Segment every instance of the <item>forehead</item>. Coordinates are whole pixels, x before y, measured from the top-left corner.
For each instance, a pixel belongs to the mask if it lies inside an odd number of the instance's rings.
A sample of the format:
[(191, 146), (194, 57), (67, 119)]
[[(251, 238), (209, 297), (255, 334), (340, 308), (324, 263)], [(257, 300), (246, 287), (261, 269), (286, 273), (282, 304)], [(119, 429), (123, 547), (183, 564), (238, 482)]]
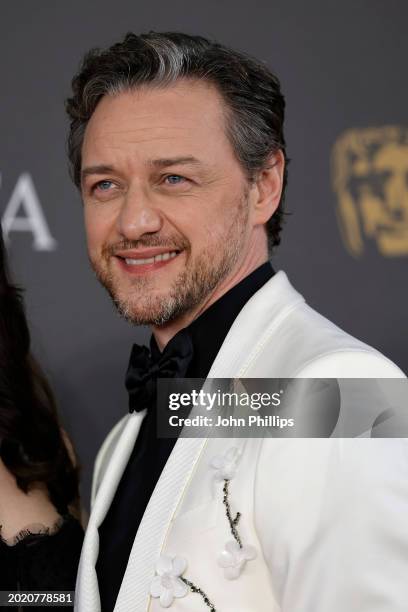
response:
[(129, 154), (134, 158), (143, 158), (150, 155), (170, 156), (179, 155), (195, 155), (214, 158), (220, 155), (233, 155), (232, 149), (225, 132), (225, 105), (219, 93), (214, 86), (206, 82), (182, 80), (164, 88), (147, 86), (113, 95), (105, 95), (98, 104), (86, 128), (82, 152), (83, 160), (92, 161), (88, 158), (108, 155), (125, 156)]

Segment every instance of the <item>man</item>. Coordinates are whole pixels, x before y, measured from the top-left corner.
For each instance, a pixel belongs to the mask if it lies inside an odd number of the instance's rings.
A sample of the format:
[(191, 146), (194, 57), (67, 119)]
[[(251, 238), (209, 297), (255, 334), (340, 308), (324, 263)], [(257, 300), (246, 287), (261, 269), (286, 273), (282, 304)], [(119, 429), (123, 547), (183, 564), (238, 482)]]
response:
[(275, 274), (268, 262), (268, 250), (279, 243), (286, 178), (286, 158), (283, 131), (284, 101), (277, 78), (259, 62), (202, 38), (172, 33), (131, 34), (108, 50), (89, 53), (73, 83), (73, 95), (66, 106), (71, 119), (69, 150), (73, 177), (82, 194), (89, 254), (94, 270), (123, 316), (133, 324), (152, 327), (150, 351), (134, 346), (127, 376), (131, 411), (109, 435), (98, 456), (95, 469), (93, 505), (78, 574), (76, 608), (81, 611), (200, 610), (270, 612), (406, 611), (406, 557), (408, 553), (406, 444), (404, 440), (245, 439), (233, 441), (180, 438), (177, 442), (157, 438), (153, 390), (156, 377), (402, 377), (401, 371), (380, 353), (351, 337), (308, 307), (282, 271)]

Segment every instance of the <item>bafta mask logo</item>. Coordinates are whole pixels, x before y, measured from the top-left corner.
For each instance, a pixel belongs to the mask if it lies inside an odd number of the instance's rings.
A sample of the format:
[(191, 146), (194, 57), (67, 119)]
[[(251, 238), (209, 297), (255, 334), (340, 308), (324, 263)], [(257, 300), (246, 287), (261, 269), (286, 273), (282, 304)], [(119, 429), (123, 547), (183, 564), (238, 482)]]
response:
[(395, 126), (350, 130), (341, 135), (334, 146), (332, 160), (332, 177), (334, 189), (337, 195), (337, 211), (340, 228), (346, 248), (355, 257), (362, 255), (366, 244), (370, 241), (375, 243), (379, 252), (386, 257), (408, 256), (408, 128)]

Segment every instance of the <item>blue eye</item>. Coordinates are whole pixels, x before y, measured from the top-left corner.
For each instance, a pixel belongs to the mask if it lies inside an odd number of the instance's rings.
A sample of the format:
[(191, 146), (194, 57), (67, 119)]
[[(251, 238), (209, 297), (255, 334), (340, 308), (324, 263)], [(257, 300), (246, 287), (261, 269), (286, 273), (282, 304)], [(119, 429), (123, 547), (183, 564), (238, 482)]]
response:
[(96, 185), (97, 188), (103, 191), (105, 191), (109, 190), (109, 189), (112, 184), (112, 182), (108, 180), (105, 180), (98, 182)]
[(184, 177), (177, 175), (170, 175), (166, 177), (166, 179), (171, 185), (175, 185), (179, 184), (185, 180)]

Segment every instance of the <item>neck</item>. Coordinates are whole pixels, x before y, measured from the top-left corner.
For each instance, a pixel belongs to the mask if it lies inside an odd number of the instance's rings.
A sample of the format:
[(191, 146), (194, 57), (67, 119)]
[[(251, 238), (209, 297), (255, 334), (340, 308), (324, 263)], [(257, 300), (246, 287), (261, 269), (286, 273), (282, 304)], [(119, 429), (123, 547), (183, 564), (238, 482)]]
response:
[(160, 350), (162, 351), (170, 340), (182, 329), (188, 326), (215, 302), (247, 276), (268, 260), (266, 251), (261, 253), (256, 253), (247, 257), (244, 261), (240, 261), (233, 270), (213, 291), (200, 305), (174, 320), (162, 326), (152, 326), (151, 329)]

